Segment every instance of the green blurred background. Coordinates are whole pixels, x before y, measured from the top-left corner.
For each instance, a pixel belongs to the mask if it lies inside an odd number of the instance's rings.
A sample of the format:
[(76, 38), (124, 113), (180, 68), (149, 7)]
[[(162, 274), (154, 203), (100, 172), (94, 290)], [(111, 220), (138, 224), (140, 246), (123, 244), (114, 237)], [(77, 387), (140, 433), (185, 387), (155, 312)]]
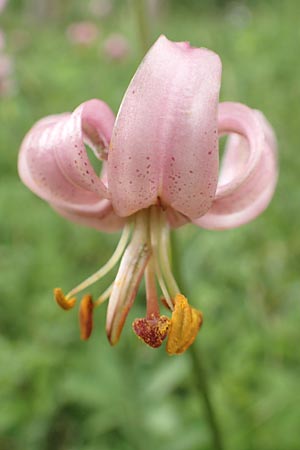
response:
[[(66, 222), (20, 183), (16, 169), (17, 154), (23, 136), (36, 120), (48, 114), (71, 110), (86, 99), (97, 97), (107, 102), (116, 112), (129, 81), (142, 57), (142, 48), (131, 2), (115, 1), (111, 13), (102, 17), (91, 11), (88, 1), (32, 1), (11, 0), (0, 16), (0, 26), (6, 37), (5, 53), (14, 59), (14, 90), (0, 97), (0, 214), (0, 450), (129, 450), (133, 449), (212, 450), (209, 429), (192, 381), (192, 366), (188, 353), (178, 357), (167, 357), (164, 348), (153, 350), (141, 344), (131, 331), (131, 319), (143, 316), (145, 294), (142, 286), (117, 348), (109, 348), (104, 329), (106, 305), (96, 311), (94, 334), (88, 342), (80, 342), (76, 312), (65, 313), (58, 309), (52, 298), (52, 287), (59, 286), (67, 290), (92, 273), (109, 258), (118, 240), (117, 234), (109, 236)], [(221, 232), (206, 231), (189, 225), (176, 232), (180, 268), (190, 301), (205, 312), (205, 324), (195, 344), (205, 364), (211, 391), (227, 447), (232, 450), (299, 450), (300, 402), (299, 370), (300, 310), (300, 236), (299, 232), (300, 166), (299, 137), (300, 103), (300, 34), (298, 1), (177, 1), (165, 2), (148, 16), (152, 43), (161, 32), (173, 40), (188, 40), (195, 46), (205, 46), (219, 53), (223, 62), (222, 100), (240, 101), (263, 111), (275, 128), (279, 140), (280, 176), (277, 192), (268, 210), (254, 222), (236, 230)], [(66, 30), (71, 23), (84, 20), (91, 21), (99, 28), (99, 37), (89, 46), (74, 45), (67, 39)], [(103, 42), (112, 33), (120, 33), (128, 39), (131, 52), (121, 61), (111, 61), (103, 52)], [(100, 283), (90, 291), (96, 296), (105, 285)]]

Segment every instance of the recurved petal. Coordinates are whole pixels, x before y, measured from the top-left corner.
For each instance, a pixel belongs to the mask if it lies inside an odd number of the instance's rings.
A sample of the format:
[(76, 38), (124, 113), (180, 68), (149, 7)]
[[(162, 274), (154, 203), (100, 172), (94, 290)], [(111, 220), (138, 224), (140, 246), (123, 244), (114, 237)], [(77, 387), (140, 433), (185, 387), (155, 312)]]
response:
[(220, 178), (214, 202), (208, 213), (193, 222), (203, 228), (216, 229), (224, 229), (237, 227), (254, 219), (267, 207), (273, 195), (277, 180), (277, 157), (276, 140), (273, 130), (263, 115), (259, 111), (253, 110), (242, 104), (226, 102), (221, 104), (219, 110), (219, 135), (230, 134), (227, 147), (222, 164)]
[(203, 48), (197, 49), (184, 42), (171, 42), (162, 35), (152, 47), (139, 67), (126, 92), (116, 120), (108, 158), (108, 184), (114, 208), (119, 215), (126, 216), (159, 201), (189, 217), (198, 217), (206, 212), (211, 204), (217, 184), (218, 160), (217, 129), (217, 107), (220, 84), (221, 66), (219, 58), (215, 53)]
[(114, 119), (113, 114), (106, 104), (98, 100), (91, 100), (82, 104), (71, 114), (67, 113), (48, 117), (39, 121), (27, 134), (22, 144), (19, 159), (19, 173), (22, 180), (30, 189), (42, 198), (60, 208), (88, 206), (93, 205), (103, 198), (107, 198), (108, 194), (106, 187), (95, 172), (88, 158), (83, 141), (91, 142), (96, 153), (99, 148), (107, 147), (109, 141)]
[(55, 205), (51, 205), (55, 211), (65, 218), (76, 223), (80, 225), (87, 226), (105, 232), (114, 232), (120, 230), (124, 225), (124, 220), (115, 214), (115, 213), (109, 200), (104, 199), (99, 201), (99, 202), (89, 206), (82, 205), (80, 206), (75, 206), (72, 208), (65, 209), (56, 207)]

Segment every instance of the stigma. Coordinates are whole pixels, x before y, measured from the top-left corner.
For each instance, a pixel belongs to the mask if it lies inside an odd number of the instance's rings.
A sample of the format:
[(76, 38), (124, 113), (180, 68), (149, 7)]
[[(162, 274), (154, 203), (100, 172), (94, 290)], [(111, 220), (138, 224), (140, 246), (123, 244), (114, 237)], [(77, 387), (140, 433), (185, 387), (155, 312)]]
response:
[[(145, 317), (134, 319), (132, 329), (139, 339), (152, 348), (159, 348), (166, 339), (166, 350), (169, 355), (177, 355), (186, 351), (192, 345), (203, 322), (203, 316), (201, 312), (190, 306), (185, 296), (181, 293), (172, 272), (170, 250), (170, 233), (166, 211), (159, 205), (142, 210), (130, 217), (124, 228), (118, 244), (114, 253), (104, 266), (65, 295), (59, 287), (54, 290), (54, 296), (57, 303), (62, 309), (68, 311), (74, 308), (76, 301), (75, 295), (86, 289), (106, 275), (119, 263), (119, 268), (114, 282), (94, 301), (89, 293), (84, 295), (80, 303), (79, 312), (79, 325), (81, 339), (86, 340), (91, 336), (93, 327), (93, 316), (96, 308), (108, 299), (106, 329), (107, 336), (111, 345), (115, 345), (119, 339), (128, 314), (134, 302), (142, 279), (145, 278), (146, 304)], [(160, 313), (161, 299), (171, 313), (171, 317)]]

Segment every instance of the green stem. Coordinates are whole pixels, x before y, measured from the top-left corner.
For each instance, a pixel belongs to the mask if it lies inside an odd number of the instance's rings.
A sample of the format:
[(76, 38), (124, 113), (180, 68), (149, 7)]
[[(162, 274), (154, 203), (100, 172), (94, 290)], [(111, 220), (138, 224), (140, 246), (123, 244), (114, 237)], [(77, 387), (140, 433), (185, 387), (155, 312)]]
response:
[(145, 0), (132, 0), (133, 7), (135, 15), (138, 28), (141, 46), (143, 51), (143, 53), (145, 53), (149, 50), (150, 42), (150, 37), (149, 26), (147, 16)]
[[(191, 358), (193, 369), (193, 376), (194, 384), (201, 402), (204, 407), (208, 425), (209, 426), (212, 438), (214, 450), (224, 450), (225, 447), (223, 441), (219, 425), (210, 392), (208, 380), (206, 376), (206, 372), (204, 368), (204, 364), (199, 351), (199, 344), (196, 348), (195, 342), (189, 349), (188, 352)], [(178, 245), (173, 233), (171, 234), (173, 255), (173, 267), (177, 280), (183, 291), (183, 295), (188, 295), (188, 290), (184, 285), (181, 274), (182, 273), (177, 262), (180, 261)]]
[(214, 450), (224, 450), (224, 446), (218, 422), (217, 421), (215, 412), (209, 390), (207, 377), (203, 365), (203, 360), (200, 355), (199, 348), (196, 349), (195, 343), (189, 350), (193, 366), (193, 375), (195, 386), (200, 397), (201, 397), (205, 410), (207, 421), (209, 425), (212, 437)]
[(124, 421), (123, 424), (123, 432), (132, 450), (146, 450), (153, 447), (148, 443), (152, 440), (145, 432), (141, 411), (143, 410), (139, 396), (139, 392), (136, 388), (136, 379), (137, 381), (134, 362), (131, 349), (129, 347), (125, 353), (124, 348), (120, 348), (117, 355), (119, 369), (122, 374), (123, 386), (124, 388), (122, 398), (124, 402), (123, 405), (121, 402)]

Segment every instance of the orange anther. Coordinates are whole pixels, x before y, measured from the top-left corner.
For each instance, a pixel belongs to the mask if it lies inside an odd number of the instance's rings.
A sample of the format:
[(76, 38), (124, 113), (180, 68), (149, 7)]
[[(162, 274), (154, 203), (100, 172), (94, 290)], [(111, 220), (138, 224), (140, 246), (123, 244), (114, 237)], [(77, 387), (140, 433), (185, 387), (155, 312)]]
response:
[(76, 300), (76, 298), (74, 297), (67, 299), (60, 288), (55, 288), (54, 291), (54, 296), (57, 303), (61, 308), (65, 310), (69, 310), (73, 308), (75, 304)]
[(93, 301), (91, 295), (88, 294), (83, 297), (80, 304), (79, 314), (80, 334), (80, 338), (83, 340), (87, 340), (90, 336), (92, 331), (93, 325), (93, 312), (94, 306)]

